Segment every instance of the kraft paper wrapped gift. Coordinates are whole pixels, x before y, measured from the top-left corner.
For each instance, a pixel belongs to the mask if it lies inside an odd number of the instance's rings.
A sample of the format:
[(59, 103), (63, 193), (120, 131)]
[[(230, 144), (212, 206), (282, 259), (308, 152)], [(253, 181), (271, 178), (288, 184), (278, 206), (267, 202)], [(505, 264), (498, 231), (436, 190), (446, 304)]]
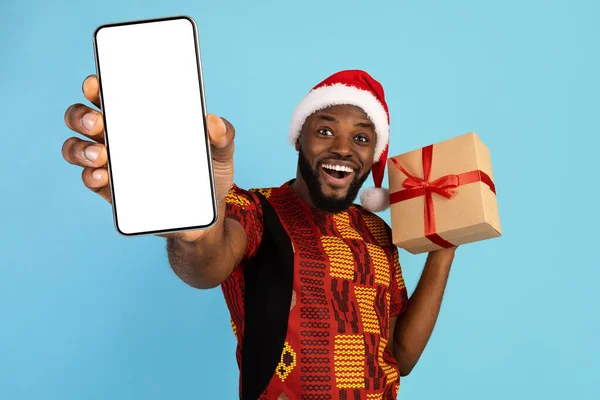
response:
[(501, 231), (497, 201), (489, 150), (474, 132), (459, 136), (387, 159), (390, 196), (390, 206), (393, 241), (397, 246), (413, 254), (423, 253), (440, 249), (484, 240), (501, 236)]

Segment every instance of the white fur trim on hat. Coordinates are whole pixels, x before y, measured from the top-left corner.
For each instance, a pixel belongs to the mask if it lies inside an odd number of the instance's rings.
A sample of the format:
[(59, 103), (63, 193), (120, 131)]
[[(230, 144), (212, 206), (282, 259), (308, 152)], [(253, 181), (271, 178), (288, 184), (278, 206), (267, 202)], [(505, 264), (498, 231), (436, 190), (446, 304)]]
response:
[(362, 191), (360, 195), (361, 205), (366, 209), (372, 212), (381, 212), (387, 209), (390, 205), (389, 198), (389, 190), (386, 188), (377, 188), (373, 187), (371, 188), (367, 188)]
[(305, 98), (300, 102), (293, 113), (290, 125), (289, 138), (290, 144), (295, 145), (296, 141), (307, 118), (315, 112), (334, 105), (354, 105), (363, 109), (373, 123), (375, 127), (377, 138), (374, 161), (375, 163), (379, 159), (387, 145), (389, 138), (389, 127), (387, 114), (382, 104), (371, 92), (346, 85), (340, 83), (331, 85), (319, 87), (309, 92)]

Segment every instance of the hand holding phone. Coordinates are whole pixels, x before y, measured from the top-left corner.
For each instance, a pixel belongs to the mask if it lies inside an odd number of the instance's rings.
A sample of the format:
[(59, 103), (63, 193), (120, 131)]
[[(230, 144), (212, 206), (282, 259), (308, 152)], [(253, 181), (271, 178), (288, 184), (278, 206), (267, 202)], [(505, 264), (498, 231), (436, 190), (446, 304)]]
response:
[[(105, 72), (105, 82), (102, 86), (102, 75), (88, 77), (82, 86), (85, 97), (97, 107), (104, 109), (104, 114), (82, 104), (75, 104), (66, 111), (65, 120), (68, 127), (94, 142), (70, 137), (63, 146), (63, 156), (69, 162), (83, 167), (83, 180), (85, 185), (113, 204), (116, 229), (126, 235), (152, 234), (177, 237), (190, 242), (199, 239), (218, 218), (217, 204), (222, 202), (233, 181), (233, 148), (234, 128), (225, 120), (205, 114), (199, 55), (195, 41), (196, 27), (187, 17), (166, 20), (112, 25), (106, 26), (112, 29), (147, 24), (144, 30), (137, 27), (128, 31), (106, 31), (114, 34), (103, 44), (97, 43), (99, 73)], [(150, 59), (157, 60), (169, 51), (173, 62), (149, 65)], [(133, 57), (126, 54), (125, 49), (135, 43), (141, 45)], [(179, 45), (181, 51), (175, 52), (166, 48)], [(181, 25), (152, 25), (175, 21)]]

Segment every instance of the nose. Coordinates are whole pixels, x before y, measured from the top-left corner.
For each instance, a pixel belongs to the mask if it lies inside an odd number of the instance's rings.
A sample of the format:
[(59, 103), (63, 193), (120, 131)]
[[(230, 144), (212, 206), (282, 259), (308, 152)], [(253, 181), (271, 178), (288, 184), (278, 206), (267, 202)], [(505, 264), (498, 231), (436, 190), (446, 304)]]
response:
[(345, 135), (341, 134), (336, 136), (331, 145), (329, 151), (342, 157), (346, 157), (351, 156), (352, 152), (352, 140), (350, 135)]

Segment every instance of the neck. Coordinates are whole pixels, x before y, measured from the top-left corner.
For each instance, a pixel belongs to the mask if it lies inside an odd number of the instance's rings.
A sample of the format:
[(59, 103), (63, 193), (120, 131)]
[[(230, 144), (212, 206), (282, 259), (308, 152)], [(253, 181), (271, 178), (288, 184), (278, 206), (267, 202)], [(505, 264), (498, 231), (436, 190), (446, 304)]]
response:
[(314, 208), (315, 206), (310, 195), (308, 187), (301, 174), (298, 168), (296, 178), (291, 185), (292, 189), (300, 199), (310, 206)]

